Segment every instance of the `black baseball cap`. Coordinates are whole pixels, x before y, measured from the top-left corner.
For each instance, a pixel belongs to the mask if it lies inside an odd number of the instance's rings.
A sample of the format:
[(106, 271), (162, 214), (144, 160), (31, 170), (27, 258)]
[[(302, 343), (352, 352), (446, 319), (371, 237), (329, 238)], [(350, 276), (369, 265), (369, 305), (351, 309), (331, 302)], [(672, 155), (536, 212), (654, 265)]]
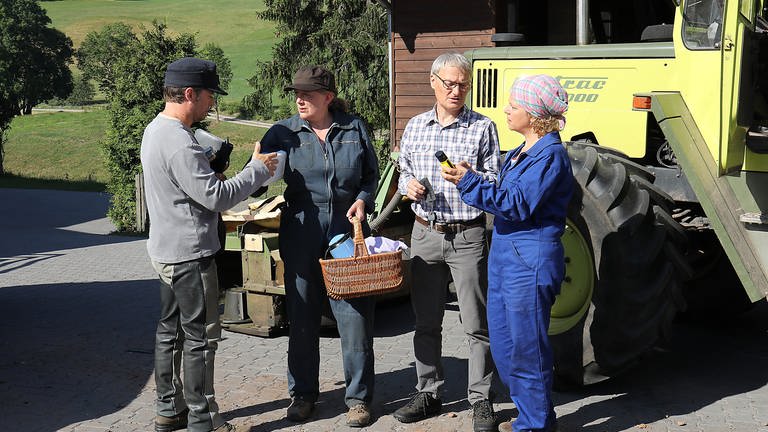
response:
[(334, 75), (326, 69), (320, 66), (309, 66), (301, 68), (295, 73), (292, 84), (284, 87), (286, 91), (294, 90), (307, 91), (326, 90), (337, 94)]
[(169, 64), (165, 73), (164, 84), (165, 87), (186, 87), (203, 88), (222, 95), (227, 95), (227, 92), (220, 88), (220, 83), (216, 68), (216, 64), (210, 61), (191, 57), (184, 57)]

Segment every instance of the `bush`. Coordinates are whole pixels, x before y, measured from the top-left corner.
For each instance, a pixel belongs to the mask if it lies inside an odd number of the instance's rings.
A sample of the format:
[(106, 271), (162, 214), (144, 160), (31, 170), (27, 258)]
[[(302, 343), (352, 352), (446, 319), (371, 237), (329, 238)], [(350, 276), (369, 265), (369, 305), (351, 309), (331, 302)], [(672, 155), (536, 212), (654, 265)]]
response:
[(93, 102), (93, 98), (95, 94), (95, 89), (92, 83), (86, 78), (81, 76), (79, 79), (75, 80), (73, 89), (69, 96), (65, 102), (68, 105), (80, 106), (87, 105)]
[(294, 113), (293, 109), (293, 105), (291, 104), (282, 103), (274, 108), (272, 114), (272, 119), (279, 120), (291, 117)]
[(227, 102), (229, 101), (218, 100), (218, 109), (219, 113), (224, 114), (231, 115), (235, 116), (242, 113), (242, 106), (241, 102), (237, 101)]

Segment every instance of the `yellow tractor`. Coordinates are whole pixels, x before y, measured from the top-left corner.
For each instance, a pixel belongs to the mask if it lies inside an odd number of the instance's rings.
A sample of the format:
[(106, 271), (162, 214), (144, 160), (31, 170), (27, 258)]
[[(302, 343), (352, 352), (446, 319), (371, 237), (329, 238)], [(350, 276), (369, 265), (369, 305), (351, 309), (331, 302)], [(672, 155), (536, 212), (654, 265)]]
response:
[(507, 45), (467, 51), (473, 65), (472, 109), (491, 117), (498, 126), (503, 150), (517, 146), (523, 139), (506, 129), (504, 110), (512, 83), (518, 76), (543, 73), (556, 77), (569, 93), (570, 106), (563, 135), (579, 188), (571, 206), (566, 233), (567, 277), (553, 311), (550, 331), (556, 355), (556, 373), (561, 382), (588, 384), (621, 372), (658, 343), (680, 310), (715, 315), (723, 311), (733, 311), (764, 298), (768, 292), (768, 55), (767, 12), (762, 0), (650, 0), (619, 2), (608, 0), (577, 0), (575, 8), (554, 10), (563, 2), (546, 0), (537, 2), (511, 1), (510, 33), (494, 35)]

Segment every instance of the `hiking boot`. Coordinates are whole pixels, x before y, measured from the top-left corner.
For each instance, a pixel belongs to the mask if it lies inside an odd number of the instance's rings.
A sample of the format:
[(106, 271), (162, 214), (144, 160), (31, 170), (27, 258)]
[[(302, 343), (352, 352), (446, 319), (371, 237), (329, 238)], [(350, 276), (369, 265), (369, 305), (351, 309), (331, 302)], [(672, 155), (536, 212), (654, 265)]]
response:
[(474, 403), (472, 407), (473, 411), (473, 428), (474, 432), (496, 432), (496, 420), (492, 404), (487, 400), (481, 400)]
[(364, 402), (359, 404), (355, 405), (349, 409), (346, 415), (346, 424), (351, 427), (363, 427), (369, 425), (371, 421), (371, 413), (369, 408)]
[(170, 432), (186, 428), (187, 425), (188, 409), (185, 409), (184, 411), (172, 417), (166, 417), (157, 415), (155, 419), (155, 432)]
[(291, 405), (287, 409), (287, 419), (294, 422), (303, 422), (309, 418), (314, 408), (314, 404), (315, 403), (296, 398), (293, 398)]
[(432, 394), (425, 392), (419, 392), (404, 406), (395, 411), (393, 415), (397, 420), (403, 423), (410, 423), (420, 421), (440, 413), (442, 404), (440, 399), (433, 397)]
[(226, 422), (212, 431), (215, 432), (237, 432), (237, 428), (233, 425), (227, 422)]

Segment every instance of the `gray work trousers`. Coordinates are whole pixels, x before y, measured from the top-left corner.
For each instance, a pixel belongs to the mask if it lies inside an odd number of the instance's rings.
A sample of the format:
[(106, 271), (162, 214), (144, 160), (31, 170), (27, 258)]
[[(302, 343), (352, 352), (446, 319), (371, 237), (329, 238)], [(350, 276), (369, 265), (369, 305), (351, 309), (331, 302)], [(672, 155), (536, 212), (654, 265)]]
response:
[(445, 379), (441, 360), (442, 328), (448, 282), (453, 278), (459, 305), (461, 322), (469, 343), (468, 381), (467, 398), (471, 404), (484, 399), (490, 399), (490, 390), (494, 367), (490, 350), (486, 312), (487, 290), (487, 242), (484, 226), (471, 227), (456, 233), (440, 233), (416, 222), (413, 228), (411, 240), (411, 256), (412, 286), (411, 299), (416, 319), (414, 339), (414, 351), (416, 360), (417, 382), (416, 391), (427, 392), (439, 397)]
[[(215, 354), (221, 335), (218, 308), (218, 290), (217, 269), (213, 256), (176, 264), (151, 263), (160, 276), (161, 312), (156, 334), (155, 355), (155, 376), (157, 399), (157, 415), (172, 417), (189, 408), (187, 430), (191, 432), (209, 432), (222, 425), (224, 421), (220, 415), (213, 388)], [(184, 369), (183, 380), (180, 374), (182, 360)]]

